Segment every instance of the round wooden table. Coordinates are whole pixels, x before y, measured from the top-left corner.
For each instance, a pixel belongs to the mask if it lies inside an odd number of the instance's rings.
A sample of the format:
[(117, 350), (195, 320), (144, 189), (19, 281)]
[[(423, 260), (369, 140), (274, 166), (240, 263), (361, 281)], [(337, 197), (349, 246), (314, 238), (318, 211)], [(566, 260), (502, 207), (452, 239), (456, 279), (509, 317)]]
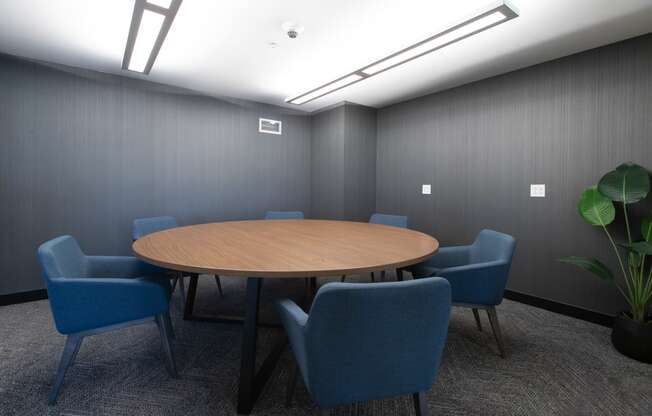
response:
[(150, 234), (133, 242), (133, 250), (137, 256), (148, 263), (189, 274), (191, 278), (185, 308), (184, 319), (193, 319), (192, 309), (199, 274), (210, 274), (247, 277), (247, 283), (238, 402), (238, 414), (249, 414), (254, 404), (282, 351), (286, 341), (278, 345), (262, 364), (257, 375), (255, 371), (259, 296), (263, 278), (290, 278), (343, 275), (403, 268), (425, 260), (436, 252), (439, 246), (438, 241), (428, 235), (412, 230), (376, 224), (342, 221), (318, 220), (253, 220), (203, 224), (175, 228)]

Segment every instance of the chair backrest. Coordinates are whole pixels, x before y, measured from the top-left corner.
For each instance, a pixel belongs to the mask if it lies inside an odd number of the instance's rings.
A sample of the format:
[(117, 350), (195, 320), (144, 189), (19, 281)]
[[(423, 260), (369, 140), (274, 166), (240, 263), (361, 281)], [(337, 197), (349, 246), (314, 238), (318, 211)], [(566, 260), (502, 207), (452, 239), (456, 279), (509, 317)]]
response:
[(75, 239), (68, 235), (64, 235), (48, 241), (40, 245), (38, 249), (38, 258), (43, 270), (43, 277), (46, 283), (49, 283), (52, 279), (68, 277), (84, 277), (86, 273), (86, 257)]
[(171, 216), (161, 216), (157, 217), (141, 218), (133, 220), (132, 237), (134, 241), (147, 235), (156, 232), (178, 227), (176, 219)]
[(267, 211), (265, 215), (265, 220), (280, 219), (304, 219), (304, 214), (300, 211)]
[(511, 263), (515, 247), (515, 239), (510, 235), (491, 230), (485, 229), (480, 232), (473, 243), (470, 248), (470, 262), (475, 263), (495, 261), (499, 261), (507, 263)]
[(320, 407), (328, 408), (337, 405), (423, 391), (430, 388), (436, 376), (446, 338), (451, 305), (451, 292), (449, 283), (444, 279), (435, 277), (410, 281), (369, 284), (343, 283), (331, 283), (322, 287), (315, 298), (306, 326), (306, 373), (304, 378), (313, 397)]
[(408, 224), (408, 216), (393, 215), (376, 213), (370, 217), (369, 222), (375, 224), (380, 224), (392, 226), (403, 228), (407, 228)]

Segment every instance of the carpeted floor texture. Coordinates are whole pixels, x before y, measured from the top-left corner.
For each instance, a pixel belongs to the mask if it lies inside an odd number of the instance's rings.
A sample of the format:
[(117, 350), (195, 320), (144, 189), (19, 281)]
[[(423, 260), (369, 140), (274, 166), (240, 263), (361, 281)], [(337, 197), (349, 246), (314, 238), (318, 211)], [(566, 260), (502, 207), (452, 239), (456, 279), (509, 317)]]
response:
[[(67, 375), (56, 406), (47, 407), (47, 397), (64, 342), (53, 326), (48, 300), (0, 307), (0, 415), (234, 415), (239, 365), (241, 327), (236, 325), (182, 321), (181, 300), (177, 290), (171, 306), (176, 335), (174, 347), (181, 379), (171, 379), (164, 368), (157, 328), (153, 325), (145, 325), (87, 338)], [(610, 329), (506, 300), (498, 309), (508, 354), (505, 360), (498, 356), (486, 315), (482, 315), (484, 332), (476, 330), (471, 310), (454, 308), (442, 364), (437, 381), (426, 397), (431, 415), (652, 415), (652, 366), (637, 362), (621, 355), (610, 346)], [(298, 384), (292, 408), (284, 407), (285, 388), (292, 356), (287, 349), (256, 405), (253, 415), (319, 415), (303, 384)], [(244, 280), (223, 276), (224, 297), (220, 297), (213, 279), (205, 275), (200, 281), (195, 310), (201, 313), (241, 314), (244, 298)], [(332, 415), (411, 415), (414, 411), (409, 397), (398, 397), (334, 409)], [(304, 288), (302, 279), (266, 281), (263, 286), (261, 313), (266, 320), (275, 319), (271, 299), (281, 296), (301, 297)], [(259, 356), (278, 338), (279, 329), (259, 329)]]

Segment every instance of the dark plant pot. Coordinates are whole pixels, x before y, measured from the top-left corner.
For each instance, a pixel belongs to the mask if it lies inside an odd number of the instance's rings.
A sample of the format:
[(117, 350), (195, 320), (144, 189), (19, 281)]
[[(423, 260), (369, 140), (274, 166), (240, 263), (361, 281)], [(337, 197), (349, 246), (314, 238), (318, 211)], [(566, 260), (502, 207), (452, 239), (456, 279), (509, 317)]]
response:
[(648, 323), (642, 323), (631, 319), (623, 313), (615, 317), (611, 339), (614, 346), (619, 352), (629, 357), (642, 362), (648, 363), (652, 363), (652, 317), (648, 316)]

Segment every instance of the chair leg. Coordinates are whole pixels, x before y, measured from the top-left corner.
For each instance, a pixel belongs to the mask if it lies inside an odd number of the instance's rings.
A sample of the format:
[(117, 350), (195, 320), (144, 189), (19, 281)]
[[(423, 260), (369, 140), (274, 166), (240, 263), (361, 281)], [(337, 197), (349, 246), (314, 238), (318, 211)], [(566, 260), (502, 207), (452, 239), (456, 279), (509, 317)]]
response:
[(375, 279), (374, 272), (371, 272), (371, 281), (374, 282), (375, 282)]
[(164, 313), (162, 314), (156, 315), (156, 321), (160, 332), (161, 342), (162, 348), (166, 357), (166, 366), (169, 373), (173, 378), (179, 378), (177, 371), (172, 349), (170, 341), (170, 335), (168, 331), (166, 320), (170, 318), (168, 313)]
[(427, 416), (428, 412), (425, 392), (419, 392), (412, 395), (415, 412), (416, 416)]
[(179, 279), (178, 273), (172, 280), (171, 293), (173, 293), (174, 292)]
[(214, 276), (217, 285), (220, 296), (223, 296), (223, 292), (220, 277), (217, 275)]
[(479, 331), (482, 331), (482, 325), (480, 319), (479, 313), (477, 308), (472, 308), (473, 313), (477, 327)]
[(500, 327), (495, 307), (491, 307), (487, 309), (487, 313), (492, 329), (495, 338), (497, 343), (500, 355), (503, 359), (506, 357), (504, 345), (503, 341)]
[(181, 273), (179, 273), (179, 287), (182, 299), (182, 303), (185, 303), (186, 298), (185, 285), (185, 276)]
[(344, 282), (346, 278), (346, 275), (342, 275), (341, 278), (341, 282)]
[(59, 391), (62, 385), (66, 373), (68, 369), (73, 363), (75, 359), (83, 340), (83, 337), (78, 335), (73, 334), (68, 336), (61, 356), (60, 362), (49, 397), (48, 404), (52, 405), (56, 404)]
[(396, 272), (397, 277), (397, 281), (403, 281), (403, 270), (401, 269), (397, 269)]
[(380, 274), (381, 280), (381, 281), (385, 281), (386, 275), (386, 271), (384, 270), (382, 270)]
[(291, 407), (293, 395), (295, 390), (296, 385), (298, 376), (298, 367), (295, 361), (291, 366), (292, 366), (290, 370), (288, 383), (286, 393), (285, 407)]
[(171, 319), (169, 314), (166, 314), (164, 318), (164, 322), (167, 328), (167, 330), (171, 340), (174, 340), (176, 337), (172, 323)]

